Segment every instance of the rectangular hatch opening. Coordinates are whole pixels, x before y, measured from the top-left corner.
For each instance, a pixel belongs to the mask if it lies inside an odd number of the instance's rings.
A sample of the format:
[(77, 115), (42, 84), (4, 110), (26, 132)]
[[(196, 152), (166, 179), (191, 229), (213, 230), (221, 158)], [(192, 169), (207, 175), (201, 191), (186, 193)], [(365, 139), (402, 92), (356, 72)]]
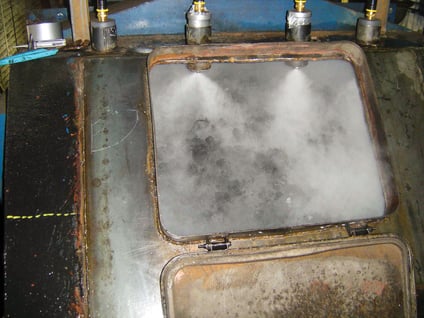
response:
[(227, 253), (216, 254), (212, 253), (193, 255), (186, 254), (175, 258), (166, 265), (162, 274), (161, 281), (165, 313), (167, 317), (245, 317), (385, 317), (389, 318), (414, 317), (415, 308), (413, 276), (409, 271), (409, 256), (407, 247), (398, 239), (381, 237), (373, 240), (362, 239), (339, 241), (330, 243), (296, 245), (296, 250), (288, 248), (261, 250), (252, 249), (247, 252)]
[(335, 48), (333, 57), (318, 45), (296, 47), (268, 45), (271, 57), (266, 56), (266, 46), (234, 49), (234, 57), (220, 56), (218, 47), (212, 53), (206, 48), (197, 48), (195, 57), (187, 58), (189, 50), (185, 48), (154, 54), (150, 61), (149, 78), (153, 126), (159, 221), (163, 232), (175, 240), (187, 240), (222, 233), (240, 233), (283, 229), (381, 218), (391, 211), (396, 196), (389, 181), (391, 173), (380, 145), (381, 133), (374, 106), (375, 99), (361, 48), (344, 43), (345, 52)]

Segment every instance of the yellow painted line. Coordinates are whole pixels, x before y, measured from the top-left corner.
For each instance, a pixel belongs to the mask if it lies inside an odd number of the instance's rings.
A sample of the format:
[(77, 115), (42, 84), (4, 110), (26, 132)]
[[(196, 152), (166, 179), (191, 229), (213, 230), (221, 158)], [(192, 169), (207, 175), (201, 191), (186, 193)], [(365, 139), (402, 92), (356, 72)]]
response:
[(74, 216), (78, 214), (75, 212), (69, 212), (67, 213), (45, 213), (34, 215), (22, 215), (24, 216), (8, 215), (7, 214), (6, 219), (15, 220), (21, 220), (37, 218), (48, 217), (65, 217)]

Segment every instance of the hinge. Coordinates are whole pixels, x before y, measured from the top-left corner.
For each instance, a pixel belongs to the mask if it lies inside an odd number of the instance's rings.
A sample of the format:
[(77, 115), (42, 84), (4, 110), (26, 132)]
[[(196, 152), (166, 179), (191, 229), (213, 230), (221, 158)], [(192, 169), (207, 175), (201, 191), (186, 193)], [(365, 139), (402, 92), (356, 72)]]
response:
[(371, 233), (376, 229), (367, 225), (369, 224), (359, 223), (352, 223), (350, 224), (346, 224), (345, 227), (347, 232), (349, 236), (358, 236), (367, 235)]
[(198, 248), (203, 248), (207, 250), (208, 251), (225, 250), (229, 248), (231, 246), (231, 242), (225, 237), (211, 237), (213, 238), (208, 238), (204, 244), (200, 244), (199, 243)]

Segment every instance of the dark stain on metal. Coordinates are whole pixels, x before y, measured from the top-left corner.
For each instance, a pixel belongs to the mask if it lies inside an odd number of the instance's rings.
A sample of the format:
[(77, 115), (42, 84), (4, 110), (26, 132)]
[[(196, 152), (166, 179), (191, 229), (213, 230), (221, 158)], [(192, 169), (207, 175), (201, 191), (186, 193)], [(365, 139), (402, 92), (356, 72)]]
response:
[(5, 151), (5, 183), (6, 187), (5, 202), (5, 214), (25, 216), (46, 215), (53, 215), (57, 217), (35, 218), (18, 221), (7, 221), (5, 225), (5, 290), (6, 294), (4, 316), (9, 317), (24, 316), (74, 316), (81, 312), (82, 263), (79, 257), (81, 237), (77, 233), (81, 205), (80, 190), (81, 177), (79, 168), (80, 152), (78, 131), (79, 111), (75, 106), (75, 86), (73, 72), (75, 65), (65, 63), (63, 58), (27, 63), (12, 67), (11, 86), (8, 111), (8, 128)]
[[(413, 48), (406, 48), (397, 50), (370, 50), (366, 53), (370, 69), (373, 75), (383, 123), (387, 138), (387, 145), (393, 164), (393, 172), (399, 187), (400, 199), (398, 213), (390, 217), (386, 223), (381, 225), (382, 230), (389, 230), (400, 234), (408, 240), (414, 252), (414, 264), (417, 280), (421, 285), (424, 280), (424, 251), (421, 243), (424, 239), (424, 225), (422, 209), (424, 202), (424, 189), (421, 177), (424, 173), (422, 143), (424, 134), (422, 123), (424, 119), (424, 108), (419, 106), (424, 104), (424, 91), (422, 69), (424, 58), (424, 50)], [(408, 185), (405, 189), (403, 185), (406, 180)], [(409, 130), (411, 138), (406, 135)]]

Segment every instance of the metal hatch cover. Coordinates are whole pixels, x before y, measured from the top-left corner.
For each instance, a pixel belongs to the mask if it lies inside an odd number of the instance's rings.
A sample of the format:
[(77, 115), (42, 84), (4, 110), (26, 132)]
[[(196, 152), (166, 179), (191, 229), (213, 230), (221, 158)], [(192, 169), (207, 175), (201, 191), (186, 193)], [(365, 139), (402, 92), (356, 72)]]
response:
[(173, 239), (181, 241), (204, 237), (220, 233), (241, 233), (340, 223), (351, 221), (381, 218), (392, 211), (397, 199), (392, 182), (390, 166), (385, 155), (384, 140), (375, 108), (376, 103), (371, 80), (362, 50), (351, 42), (326, 44), (316, 43), (300, 44), (284, 43), (164, 48), (154, 51), (149, 58), (149, 80), (152, 114), (157, 193), (157, 212), (161, 230)]
[(414, 277), (410, 269), (410, 252), (406, 245), (394, 237), (377, 237), (371, 240), (367, 238), (348, 239), (324, 243), (302, 244), (271, 249), (227, 251), (223, 253), (188, 254), (176, 257), (165, 266), (161, 278), (161, 285), (164, 311), (169, 318), (184, 317), (295, 317), (299, 318), (304, 317), (381, 317), (390, 318), (415, 317)]

